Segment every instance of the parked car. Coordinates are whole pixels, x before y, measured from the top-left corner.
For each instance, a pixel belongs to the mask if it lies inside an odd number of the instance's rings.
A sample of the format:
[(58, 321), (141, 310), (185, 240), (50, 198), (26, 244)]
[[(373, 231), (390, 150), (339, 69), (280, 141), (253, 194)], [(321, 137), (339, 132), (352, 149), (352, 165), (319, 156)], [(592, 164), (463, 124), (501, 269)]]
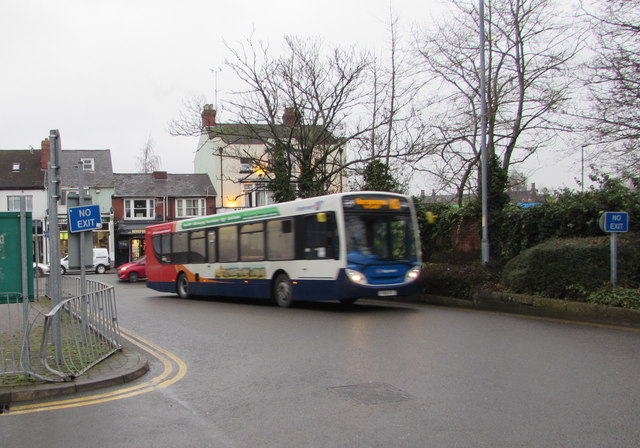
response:
[(38, 263), (34, 262), (33, 265), (34, 269), (34, 273), (37, 273), (38, 276), (42, 276), (49, 275), (50, 273), (50, 266), (42, 263)]
[(142, 257), (137, 260), (129, 263), (124, 264), (117, 268), (118, 278), (121, 280), (127, 280), (130, 282), (136, 282), (139, 280), (146, 279), (146, 257)]
[[(98, 274), (103, 274), (111, 268), (108, 251), (106, 248), (93, 248), (93, 256), (92, 269)], [(68, 255), (61, 259), (61, 269), (62, 275), (69, 271), (69, 261)]]

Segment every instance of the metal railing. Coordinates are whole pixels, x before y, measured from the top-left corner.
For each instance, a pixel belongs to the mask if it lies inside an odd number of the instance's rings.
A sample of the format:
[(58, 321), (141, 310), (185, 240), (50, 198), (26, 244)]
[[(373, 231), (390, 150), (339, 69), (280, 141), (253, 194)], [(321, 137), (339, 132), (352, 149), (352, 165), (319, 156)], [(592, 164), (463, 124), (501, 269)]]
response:
[[(63, 300), (52, 308), (47, 298), (30, 302), (15, 294), (4, 302), (0, 296), (0, 354), (2, 358), (0, 365), (0, 377), (6, 378), (25, 375), (48, 381), (69, 381), (83, 373), (122, 348), (116, 308), (115, 292), (113, 287), (98, 281), (86, 280), (83, 287), (78, 277), (64, 276), (62, 283)], [(47, 291), (47, 277), (37, 279), (36, 290)]]
[(42, 343), (40, 352), (42, 363), (50, 372), (66, 381), (80, 375), (101, 361), (122, 348), (116, 308), (114, 288), (101, 282), (86, 279), (84, 287), (85, 293), (81, 294), (82, 285), (79, 277), (64, 277), (62, 285), (63, 296), (69, 297), (54, 307), (45, 317)]
[(43, 328), (44, 314), (37, 309), (29, 300), (20, 293), (1, 293), (0, 298), (0, 375), (3, 384), (10, 383), (12, 377), (32, 376), (41, 377), (32, 367), (33, 361), (31, 347), (34, 342), (40, 342), (32, 337), (36, 332), (32, 331), (33, 328)]

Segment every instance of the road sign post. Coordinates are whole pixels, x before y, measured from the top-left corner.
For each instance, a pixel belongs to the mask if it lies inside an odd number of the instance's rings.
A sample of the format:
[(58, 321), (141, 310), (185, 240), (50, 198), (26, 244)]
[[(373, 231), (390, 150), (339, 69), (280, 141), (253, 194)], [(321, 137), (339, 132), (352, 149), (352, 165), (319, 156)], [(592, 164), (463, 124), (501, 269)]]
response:
[[(70, 194), (67, 196), (68, 206), (69, 227), (68, 246), (68, 253), (69, 269), (82, 269), (88, 266), (90, 267), (92, 262), (92, 247), (93, 239), (92, 230), (101, 228), (100, 212), (98, 205), (76, 206), (80, 200), (78, 194)], [(98, 222), (100, 227), (96, 227)]]
[(624, 212), (606, 212), (601, 215), (599, 223), (602, 230), (610, 234), (610, 249), (611, 283), (614, 287), (617, 283), (617, 266), (619, 233), (628, 232), (628, 213)]
[(82, 206), (72, 207), (68, 208), (69, 222), (69, 230), (71, 233), (102, 229), (102, 224), (99, 205), (86, 205)]

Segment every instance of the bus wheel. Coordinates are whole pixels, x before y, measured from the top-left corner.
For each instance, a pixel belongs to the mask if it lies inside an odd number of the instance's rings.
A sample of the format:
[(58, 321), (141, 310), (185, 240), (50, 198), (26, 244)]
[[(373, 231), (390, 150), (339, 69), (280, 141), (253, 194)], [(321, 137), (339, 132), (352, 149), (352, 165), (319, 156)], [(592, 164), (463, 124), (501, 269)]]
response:
[(356, 298), (346, 298), (342, 299), (339, 299), (340, 302), (345, 305), (351, 305), (355, 304), (358, 299)]
[(189, 299), (189, 285), (187, 277), (185, 273), (180, 273), (177, 279), (176, 284), (176, 290), (179, 297), (183, 299)]
[(274, 281), (272, 298), (276, 305), (286, 308), (292, 305), (293, 299), (293, 292), (291, 283), (289, 278), (286, 274), (282, 273), (277, 275)]

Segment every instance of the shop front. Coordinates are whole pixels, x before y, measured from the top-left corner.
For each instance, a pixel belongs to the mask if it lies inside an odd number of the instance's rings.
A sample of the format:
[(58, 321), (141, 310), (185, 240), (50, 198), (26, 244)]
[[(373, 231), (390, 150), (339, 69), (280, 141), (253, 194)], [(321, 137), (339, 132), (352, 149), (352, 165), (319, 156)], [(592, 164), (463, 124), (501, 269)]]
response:
[(115, 265), (116, 267), (129, 262), (134, 261), (145, 255), (145, 232), (146, 226), (153, 224), (153, 221), (148, 223), (124, 224), (118, 224), (116, 232), (116, 241), (117, 249), (115, 253)]

